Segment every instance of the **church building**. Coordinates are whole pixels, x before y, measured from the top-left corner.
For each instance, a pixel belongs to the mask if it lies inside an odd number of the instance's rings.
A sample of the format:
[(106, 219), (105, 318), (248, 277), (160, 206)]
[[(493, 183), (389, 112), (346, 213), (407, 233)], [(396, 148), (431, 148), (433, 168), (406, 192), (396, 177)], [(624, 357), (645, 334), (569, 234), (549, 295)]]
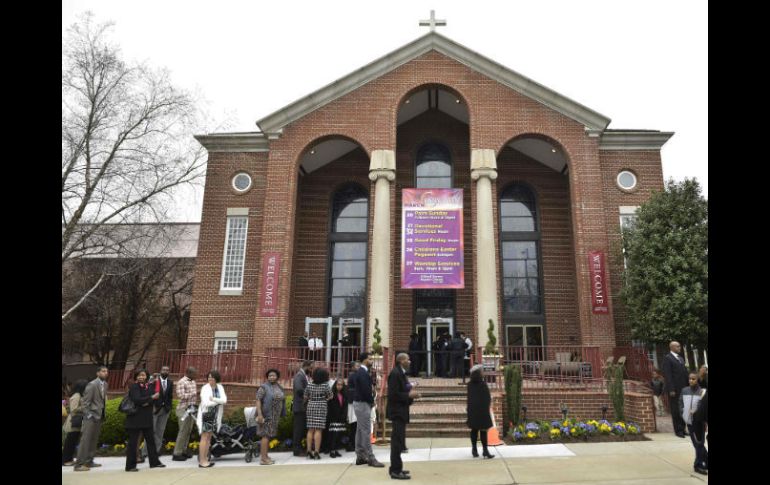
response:
[(491, 320), (498, 346), (534, 348), (553, 346), (597, 346), (604, 354), (631, 343), (630, 329), (618, 296), (624, 262), (620, 241), (621, 227), (653, 193), (664, 189), (660, 149), (674, 133), (643, 129), (609, 129), (610, 119), (430, 29), (429, 33), (257, 121), (259, 132), (202, 134), (195, 138), (209, 151), (187, 347), (188, 352), (225, 351), (261, 355), (269, 348), (294, 346), (305, 331), (315, 332), (329, 346), (347, 332), (354, 345), (371, 348), (376, 334), (385, 348), (404, 350), (415, 332), (427, 346), (442, 332), (465, 332), (477, 348), (487, 344)]

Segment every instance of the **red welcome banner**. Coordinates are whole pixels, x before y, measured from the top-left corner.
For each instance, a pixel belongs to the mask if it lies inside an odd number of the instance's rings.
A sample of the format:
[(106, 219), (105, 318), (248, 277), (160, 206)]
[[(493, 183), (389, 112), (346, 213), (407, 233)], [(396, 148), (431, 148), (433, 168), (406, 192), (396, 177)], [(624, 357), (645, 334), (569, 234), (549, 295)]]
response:
[(278, 307), (278, 276), (280, 268), (280, 253), (276, 252), (265, 253), (263, 261), (262, 270), (263, 277), (261, 287), (260, 316), (276, 316)]
[(589, 264), (591, 279), (592, 305), (592, 312), (595, 314), (609, 314), (608, 303), (608, 290), (606, 282), (605, 267), (605, 258), (603, 252), (599, 251), (593, 251), (589, 253)]

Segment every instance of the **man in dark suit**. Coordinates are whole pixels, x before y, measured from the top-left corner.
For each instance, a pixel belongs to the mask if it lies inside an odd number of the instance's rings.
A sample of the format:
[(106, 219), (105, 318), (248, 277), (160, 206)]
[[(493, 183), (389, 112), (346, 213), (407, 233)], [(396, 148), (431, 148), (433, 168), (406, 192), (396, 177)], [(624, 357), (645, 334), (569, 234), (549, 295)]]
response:
[(301, 444), (301, 440), (305, 436), (306, 430), (306, 413), (303, 404), (304, 392), (308, 384), (308, 377), (312, 372), (314, 362), (309, 360), (302, 361), (301, 367), (293, 378), (293, 395), (292, 410), (294, 418), (293, 421), (293, 437), (292, 444), (294, 456), (305, 456), (306, 454)]
[(391, 450), (391, 463), (389, 471), (391, 479), (411, 479), (408, 470), (403, 470), (403, 464), (400, 456), (404, 448), (406, 427), (409, 422), (409, 407), (415, 399), (419, 397), (415, 390), (411, 390), (405, 374), (410, 364), (409, 354), (401, 353), (397, 355), (395, 366), (389, 375), (388, 380), (387, 412), (386, 417), (392, 421)]
[(665, 380), (665, 390), (669, 396), (669, 406), (672, 418), (675, 435), (683, 439), (687, 435), (685, 424), (681, 414), (681, 410), (678, 410), (681, 390), (689, 385), (688, 376), (688, 372), (683, 358), (680, 354), (681, 348), (680, 344), (673, 340), (670, 344), (670, 353), (665, 356), (662, 366)]
[(411, 363), (410, 375), (413, 377), (418, 377), (421, 369), (421, 365), (422, 361), (421, 357), (424, 350), (420, 344), (419, 335), (416, 333), (412, 333), (409, 345), (409, 356)]
[(464, 367), (465, 341), (461, 337), (460, 332), (455, 332), (454, 337), (450, 342), (449, 348), (451, 357), (451, 366), (450, 377), (462, 378), (463, 376)]
[(106, 366), (98, 366), (97, 377), (87, 385), (81, 401), (84, 412), (84, 416), (81, 431), (81, 439), (78, 447), (77, 464), (74, 471), (87, 471), (91, 468), (102, 466), (93, 461), (101, 428), (105, 418), (105, 407), (107, 392), (107, 382), (108, 370)]
[(372, 390), (373, 384), (369, 372), (372, 362), (368, 353), (362, 352), (360, 358), (361, 366), (349, 379), (355, 389), (353, 401), (353, 406), (357, 422), (357, 428), (355, 444), (357, 460), (355, 465), (360, 465), (367, 464), (373, 467), (384, 467), (383, 464), (376, 460), (372, 448), (370, 439), (371, 429), (371, 410), (374, 404), (374, 398)]
[[(154, 391), (159, 393), (159, 398), (154, 401), (153, 420), (153, 426), (156, 449), (159, 456), (161, 452), (165, 430), (172, 406), (174, 383), (169, 377), (170, 368), (164, 365), (152, 384), (154, 387)], [(141, 452), (142, 462), (148, 455), (146, 441), (141, 448)]]

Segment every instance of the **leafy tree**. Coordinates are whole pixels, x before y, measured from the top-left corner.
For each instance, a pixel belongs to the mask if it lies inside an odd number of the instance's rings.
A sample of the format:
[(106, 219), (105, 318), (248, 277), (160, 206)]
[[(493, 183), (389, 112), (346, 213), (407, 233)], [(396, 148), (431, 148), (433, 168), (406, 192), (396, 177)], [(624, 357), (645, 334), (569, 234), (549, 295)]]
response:
[(652, 197), (638, 209), (636, 221), (623, 230), (623, 245), (628, 266), (623, 275), (624, 283), (620, 296), (627, 309), (633, 337), (652, 342), (666, 342), (674, 339), (705, 349), (708, 341), (708, 206), (700, 191), (700, 186), (696, 180), (685, 179), (681, 184), (670, 180), (666, 185), (665, 191), (653, 193)]

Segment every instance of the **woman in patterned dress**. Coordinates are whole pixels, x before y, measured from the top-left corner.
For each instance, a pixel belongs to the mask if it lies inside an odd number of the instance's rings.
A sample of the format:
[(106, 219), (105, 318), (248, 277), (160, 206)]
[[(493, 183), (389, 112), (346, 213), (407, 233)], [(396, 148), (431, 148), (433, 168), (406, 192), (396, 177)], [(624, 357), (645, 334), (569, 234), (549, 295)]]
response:
[[(313, 377), (313, 382), (308, 384), (304, 393), (304, 401), (307, 405), (306, 412), (306, 416), (308, 432), (306, 438), (308, 459), (315, 459), (320, 460), (319, 452), (322, 440), (322, 431), (326, 428), (327, 403), (332, 397), (332, 392), (328, 384), (329, 378), (329, 374), (328, 370), (319, 367), (314, 370)], [(315, 439), (315, 451), (313, 451), (313, 443)]]
[(346, 432), (348, 406), (347, 387), (342, 377), (335, 380), (332, 390), (333, 392), (333, 397), (328, 403), (328, 419), (329, 423), (328, 432), (330, 436), (330, 455), (333, 459), (342, 455), (337, 451), (340, 446), (341, 438)]
[(276, 382), (280, 377), (280, 372), (275, 369), (270, 369), (266, 373), (267, 382), (263, 383), (258, 390), (256, 395), (257, 435), (261, 436), (260, 455), (260, 465), (270, 465), (275, 462), (268, 457), (269, 440), (277, 436), (277, 430), (279, 421), (286, 414), (285, 397), (284, 389)]

